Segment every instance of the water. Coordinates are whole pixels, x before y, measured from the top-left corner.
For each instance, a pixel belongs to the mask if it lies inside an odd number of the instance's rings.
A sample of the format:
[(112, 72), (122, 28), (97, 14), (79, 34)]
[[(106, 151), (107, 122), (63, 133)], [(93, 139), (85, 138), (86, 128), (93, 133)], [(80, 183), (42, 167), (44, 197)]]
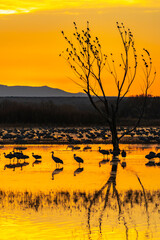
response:
[[(121, 145), (120, 148), (126, 150), (127, 154), (126, 159), (118, 158), (121, 161), (111, 166), (111, 156), (108, 157), (110, 161), (103, 164), (103, 157), (98, 151), (99, 146), (106, 149), (110, 149), (111, 145), (95, 145), (90, 145), (93, 150), (83, 151), (84, 145), (79, 145), (81, 150), (72, 151), (65, 145), (27, 145), (27, 149), (22, 152), (30, 157), (26, 161), (30, 164), (22, 167), (8, 168), (4, 169), (5, 165), (10, 163), (9, 159), (5, 158), (3, 152), (7, 154), (13, 150), (14, 146), (6, 146), (0, 150), (1, 157), (0, 162), (0, 228), (1, 231), (0, 239), (32, 240), (37, 239), (78, 239), (140, 239), (160, 239), (160, 186), (159, 181), (160, 171), (160, 167), (145, 167), (147, 161), (144, 156), (151, 151), (160, 152), (158, 145)], [(50, 156), (53, 150), (55, 156), (61, 158), (64, 162), (63, 166), (59, 166), (60, 170), (56, 170), (56, 165)], [(34, 160), (32, 153), (42, 155), (41, 163), (33, 165)], [(73, 153), (84, 159), (84, 163), (80, 167), (73, 157)], [(127, 164), (126, 168), (122, 168), (121, 164), (125, 160)], [(14, 162), (16, 165), (17, 161), (15, 158)], [(157, 157), (154, 161), (158, 162)], [(116, 165), (117, 170), (114, 169)], [(20, 160), (21, 163), (25, 162)]]

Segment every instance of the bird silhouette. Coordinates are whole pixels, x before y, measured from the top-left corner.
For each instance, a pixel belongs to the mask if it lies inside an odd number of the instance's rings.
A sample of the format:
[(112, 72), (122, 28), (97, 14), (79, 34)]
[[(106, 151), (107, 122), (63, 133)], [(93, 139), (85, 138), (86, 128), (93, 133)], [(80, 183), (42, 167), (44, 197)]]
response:
[(83, 151), (90, 150), (92, 148), (89, 146), (85, 146), (83, 149)]
[(157, 152), (156, 157), (159, 158), (159, 162), (155, 164), (158, 166), (160, 166), (160, 153), (158, 153)]
[(4, 153), (5, 158), (7, 158), (11, 160), (11, 159), (15, 157), (14, 154), (10, 152), (9, 154)]
[(35, 159), (36, 160), (43, 158), (39, 155), (35, 155), (33, 152), (32, 155)]
[(125, 158), (126, 156), (126, 152), (127, 151), (123, 150), (122, 149), (121, 156)]
[(51, 154), (52, 152), (52, 158), (56, 164), (56, 167), (58, 165), (59, 167), (59, 164), (63, 164), (63, 161), (59, 158), (54, 156), (54, 152), (52, 150)]
[(104, 159), (106, 154), (107, 156), (107, 158), (110, 153), (108, 150), (101, 149), (101, 147), (99, 147), (99, 152), (103, 155)]
[(74, 159), (79, 163), (79, 167), (80, 167), (80, 163), (83, 163), (85, 161), (83, 159), (75, 155), (77, 154), (74, 154), (74, 155)]
[(160, 159), (160, 152), (156, 154), (156, 157)]

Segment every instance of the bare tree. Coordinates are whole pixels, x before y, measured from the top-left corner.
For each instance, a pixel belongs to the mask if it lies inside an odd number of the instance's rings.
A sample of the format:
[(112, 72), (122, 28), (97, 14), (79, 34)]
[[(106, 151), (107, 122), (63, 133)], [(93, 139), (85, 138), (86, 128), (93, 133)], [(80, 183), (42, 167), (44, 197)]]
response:
[[(71, 40), (62, 32), (63, 35), (68, 44), (68, 48), (59, 55), (65, 58), (79, 80), (75, 81), (75, 83), (82, 87), (85, 93), (87, 94), (90, 101), (93, 106), (109, 126), (111, 131), (113, 148), (114, 155), (119, 154), (119, 142), (122, 137), (136, 129), (143, 115), (149, 88), (150, 88), (154, 81), (157, 72), (152, 73), (152, 60), (149, 52), (145, 49), (143, 49), (144, 53), (145, 54), (141, 55), (144, 65), (144, 84), (143, 91), (144, 101), (137, 121), (131, 129), (127, 130), (121, 135), (119, 137), (117, 130), (117, 120), (120, 104), (130, 90), (136, 76), (138, 63), (134, 39), (131, 30), (126, 28), (124, 25), (117, 22), (117, 28), (119, 32), (123, 46), (124, 53), (121, 53), (121, 59), (118, 66), (121, 71), (121, 77), (117, 72), (117, 65), (115, 64), (115, 60), (112, 53), (108, 55), (102, 53), (102, 47), (98, 37), (94, 37), (91, 35), (91, 31), (89, 27), (89, 22), (87, 22), (87, 29), (79, 31), (75, 22), (74, 23), (73, 41)], [(109, 92), (109, 86), (106, 92), (107, 82), (108, 78), (103, 76), (106, 69), (113, 77), (117, 92), (116, 102), (111, 101), (107, 96), (107, 92)], [(97, 105), (97, 99), (101, 103)]]

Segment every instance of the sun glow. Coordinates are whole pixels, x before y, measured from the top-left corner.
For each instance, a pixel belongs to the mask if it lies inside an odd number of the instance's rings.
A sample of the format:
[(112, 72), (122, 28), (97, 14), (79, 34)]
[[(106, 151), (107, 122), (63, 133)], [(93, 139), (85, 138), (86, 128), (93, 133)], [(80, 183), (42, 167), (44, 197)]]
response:
[[(90, 22), (90, 26), (93, 34), (97, 34), (100, 38), (101, 43), (104, 51), (107, 55), (111, 50), (115, 54), (121, 53), (121, 42), (115, 25), (116, 21), (123, 22), (126, 26), (131, 28), (135, 37), (137, 51), (140, 55), (143, 47), (147, 48), (150, 52), (152, 56), (154, 66), (157, 71), (157, 77), (154, 85), (153, 85), (151, 94), (159, 96), (159, 62), (160, 50), (159, 46), (160, 38), (159, 26), (160, 18), (160, 1), (152, 0), (98, 0), (22, 0), (0, 0), (0, 18), (1, 22), (0, 33), (0, 47), (1, 51), (0, 60), (0, 72), (1, 84), (12, 85), (29, 85), (34, 86), (45, 85), (62, 89), (66, 91), (77, 92), (83, 90), (70, 80), (76, 78), (68, 66), (59, 56), (62, 50), (65, 49), (65, 42), (61, 34), (62, 29), (71, 37), (73, 29), (73, 21), (77, 22), (79, 29), (85, 28), (87, 20)], [(112, 80), (109, 79), (110, 93), (111, 96), (115, 94), (115, 90), (112, 86)], [(131, 95), (138, 91), (139, 85), (135, 81)], [(141, 63), (139, 60), (139, 69), (141, 69)], [(138, 71), (138, 79), (141, 78)]]
[(16, 10), (0, 10), (0, 14), (16, 14)]
[(28, 13), (32, 10), (23, 9), (15, 10), (1, 10), (0, 8), (0, 14), (3, 15), (17, 14), (24, 13)]
[(29, 13), (33, 11), (52, 10), (73, 9), (84, 9), (103, 8), (112, 7), (129, 6), (131, 5), (141, 7), (160, 7), (160, 2), (159, 4), (156, 0), (152, 1), (148, 1), (146, 4), (146, 1), (134, 0), (107, 0), (109, 1), (101, 0), (76, 0), (74, 1), (70, 0), (66, 1), (60, 0), (44, 0), (40, 1), (36, 0), (31, 1), (29, 0), (21, 1), (17, 0), (12, 3), (8, 0), (9, 1), (4, 1), (2, 0), (0, 4), (0, 14), (8, 14), (12, 14)]

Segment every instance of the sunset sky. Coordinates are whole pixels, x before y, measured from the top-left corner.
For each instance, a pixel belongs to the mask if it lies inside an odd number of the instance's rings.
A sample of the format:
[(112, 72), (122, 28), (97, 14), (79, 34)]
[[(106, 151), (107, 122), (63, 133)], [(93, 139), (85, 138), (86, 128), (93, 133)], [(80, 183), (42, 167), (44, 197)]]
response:
[[(51, 87), (58, 88), (72, 92), (78, 92), (82, 90), (70, 79), (75, 79), (74, 75), (64, 59), (59, 57), (59, 53), (67, 47), (60, 30), (64, 30), (67, 35), (71, 37), (73, 30), (73, 21), (77, 22), (78, 28), (85, 28), (87, 19), (90, 23), (90, 27), (94, 35), (98, 35), (105, 53), (121, 54), (122, 47), (120, 39), (116, 26), (116, 21), (123, 22), (127, 27), (131, 28), (135, 38), (135, 44), (138, 54), (141, 55), (144, 47), (150, 51), (157, 74), (156, 80), (150, 92), (151, 94), (160, 96), (160, 30), (159, 26), (160, 22), (160, 0), (107, 0), (109, 1), (101, 0), (40, 0), (0, 0), (0, 84), (11, 85), (25, 85), (38, 86), (47, 85)], [(129, 94), (133, 94), (140, 93), (141, 86), (140, 82), (143, 76), (142, 69), (142, 64), (139, 60), (139, 69), (135, 83)], [(108, 96), (116, 94), (113, 84), (113, 80), (107, 75)]]

